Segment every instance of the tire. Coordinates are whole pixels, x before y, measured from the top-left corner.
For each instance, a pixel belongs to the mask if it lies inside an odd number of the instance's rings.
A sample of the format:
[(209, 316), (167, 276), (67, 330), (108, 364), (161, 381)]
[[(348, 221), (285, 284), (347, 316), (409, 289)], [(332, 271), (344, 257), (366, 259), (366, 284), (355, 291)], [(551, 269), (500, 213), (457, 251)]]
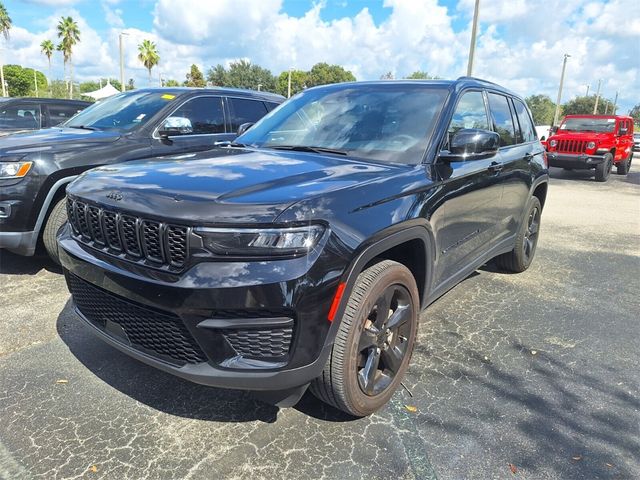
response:
[(597, 165), (595, 169), (595, 180), (599, 182), (606, 182), (611, 172), (613, 164), (613, 155), (609, 153), (604, 156), (604, 161)]
[(514, 249), (510, 252), (496, 257), (496, 262), (499, 268), (505, 271), (517, 273), (521, 273), (528, 269), (535, 255), (539, 233), (542, 208), (539, 199), (534, 196), (529, 201), (519, 231), (517, 235)]
[(630, 153), (627, 159), (626, 159), (622, 162), (616, 165), (618, 175), (625, 175), (629, 172), (632, 159), (633, 155), (633, 152), (630, 152)]
[(67, 220), (66, 207), (65, 203), (66, 199), (63, 198), (57, 202), (51, 211), (46, 221), (42, 236), (44, 245), (47, 252), (51, 258), (56, 264), (60, 264), (58, 253), (58, 249), (56, 237), (60, 229)]
[[(311, 391), (317, 398), (355, 417), (367, 416), (378, 410), (387, 403), (401, 382), (407, 370), (416, 339), (419, 308), (419, 297), (415, 280), (411, 272), (402, 264), (387, 259), (368, 268), (359, 275), (350, 296), (337, 333), (332, 351), (321, 376), (312, 382)], [(385, 316), (378, 316), (377, 311), (387, 311)], [(391, 323), (394, 319), (399, 322), (390, 327)]]

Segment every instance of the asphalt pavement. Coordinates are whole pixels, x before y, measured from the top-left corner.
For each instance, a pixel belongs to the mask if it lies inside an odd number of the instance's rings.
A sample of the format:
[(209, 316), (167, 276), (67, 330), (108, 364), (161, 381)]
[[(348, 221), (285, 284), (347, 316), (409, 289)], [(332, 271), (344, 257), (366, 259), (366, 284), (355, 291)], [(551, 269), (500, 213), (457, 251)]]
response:
[(297, 407), (280, 410), (254, 400), (248, 394), (198, 386), (165, 374), (127, 357), (95, 338), (73, 313), (63, 276), (45, 257), (25, 258), (2, 252), (0, 260), (0, 479), (182, 479), (303, 479), (597, 479), (640, 479), (640, 164), (638, 160), (627, 177), (613, 175), (605, 185), (582, 172), (553, 171), (536, 258), (530, 270), (518, 275), (500, 273), (487, 264), (423, 312), (418, 344), (404, 386), (384, 410), (368, 418), (352, 420), (307, 395)]

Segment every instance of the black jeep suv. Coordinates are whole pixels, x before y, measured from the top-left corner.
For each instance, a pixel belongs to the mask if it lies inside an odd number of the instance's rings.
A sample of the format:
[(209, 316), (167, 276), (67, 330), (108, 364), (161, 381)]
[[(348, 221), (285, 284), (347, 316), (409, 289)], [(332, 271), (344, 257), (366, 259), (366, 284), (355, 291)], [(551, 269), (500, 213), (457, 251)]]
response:
[(44, 98), (0, 98), (0, 136), (22, 131), (35, 130), (55, 126), (67, 120), (92, 104), (87, 101)]
[(33, 255), (40, 237), (50, 255), (57, 261), (56, 233), (66, 220), (64, 201), (66, 185), (84, 171), (97, 166), (143, 158), (186, 153), (212, 148), (216, 142), (233, 140), (240, 125), (256, 121), (283, 101), (284, 97), (268, 93), (229, 89), (168, 89), (142, 89), (120, 94), (92, 105), (58, 127), (11, 135), (0, 139), (0, 247), (24, 255)]
[(390, 398), (406, 372), (416, 338), (419, 311), (493, 257), (503, 269), (522, 273), (534, 257), (548, 180), (545, 152), (536, 136), (530, 113), (521, 98), (494, 84), (470, 78), (453, 81), (417, 81), (338, 84), (309, 89), (281, 105), (227, 147), (196, 154), (109, 166), (87, 172), (67, 187), (69, 223), (59, 234), (60, 257), (77, 312), (103, 340), (143, 362), (200, 384), (257, 391), (262, 398), (282, 406), (294, 404), (308, 386), (322, 400), (357, 417), (372, 413)]

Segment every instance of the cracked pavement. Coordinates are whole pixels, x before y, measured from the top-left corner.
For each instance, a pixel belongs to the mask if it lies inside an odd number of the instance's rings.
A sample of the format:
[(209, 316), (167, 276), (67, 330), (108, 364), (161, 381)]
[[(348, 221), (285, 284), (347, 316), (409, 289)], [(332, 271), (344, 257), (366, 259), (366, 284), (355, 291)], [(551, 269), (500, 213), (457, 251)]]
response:
[(586, 173), (554, 170), (543, 217), (540, 242), (532, 268), (520, 275), (503, 274), (486, 265), (424, 311), (417, 345), (405, 385), (385, 409), (369, 418), (352, 420), (307, 395), (297, 407), (280, 410), (261, 403), (242, 392), (213, 389), (185, 382), (133, 360), (94, 337), (72, 312), (63, 276), (44, 257), (22, 258), (4, 252), (0, 258), (0, 468), (1, 479), (124, 479), (215, 478), (414, 479), (511, 478), (552, 479), (640, 478), (640, 235), (640, 165), (634, 165), (627, 178), (613, 174), (606, 184), (595, 183)]

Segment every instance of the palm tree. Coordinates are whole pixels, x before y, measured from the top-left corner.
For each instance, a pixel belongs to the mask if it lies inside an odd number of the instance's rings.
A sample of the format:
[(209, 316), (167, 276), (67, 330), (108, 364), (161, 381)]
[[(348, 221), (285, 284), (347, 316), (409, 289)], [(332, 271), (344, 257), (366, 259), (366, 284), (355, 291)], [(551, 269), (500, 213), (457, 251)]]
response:
[(66, 66), (69, 62), (70, 70), (69, 98), (72, 98), (73, 92), (73, 76), (72, 53), (73, 47), (80, 39), (80, 31), (77, 24), (69, 15), (68, 17), (61, 17), (61, 18), (57, 26), (58, 36), (61, 41), (57, 48), (59, 50), (63, 53), (65, 68), (65, 77), (66, 75)]
[(148, 71), (149, 75), (149, 84), (151, 84), (151, 72), (152, 68), (158, 64), (160, 59), (159, 55), (157, 51), (156, 44), (149, 40), (143, 40), (141, 44), (138, 47), (139, 55), (138, 53), (138, 58), (143, 64)]
[[(10, 36), (10, 30), (12, 26), (12, 21), (5, 6), (3, 2), (0, 2), (0, 32), (7, 42)], [(6, 97), (7, 95), (4, 74), (3, 64), (0, 62), (0, 81), (2, 85), (2, 95)]]
[(51, 40), (44, 40), (40, 45), (41, 49), (41, 53), (42, 53), (47, 57), (48, 61), (49, 73), (49, 77), (48, 81), (50, 94), (52, 94), (51, 83), (51, 60), (55, 47)]

